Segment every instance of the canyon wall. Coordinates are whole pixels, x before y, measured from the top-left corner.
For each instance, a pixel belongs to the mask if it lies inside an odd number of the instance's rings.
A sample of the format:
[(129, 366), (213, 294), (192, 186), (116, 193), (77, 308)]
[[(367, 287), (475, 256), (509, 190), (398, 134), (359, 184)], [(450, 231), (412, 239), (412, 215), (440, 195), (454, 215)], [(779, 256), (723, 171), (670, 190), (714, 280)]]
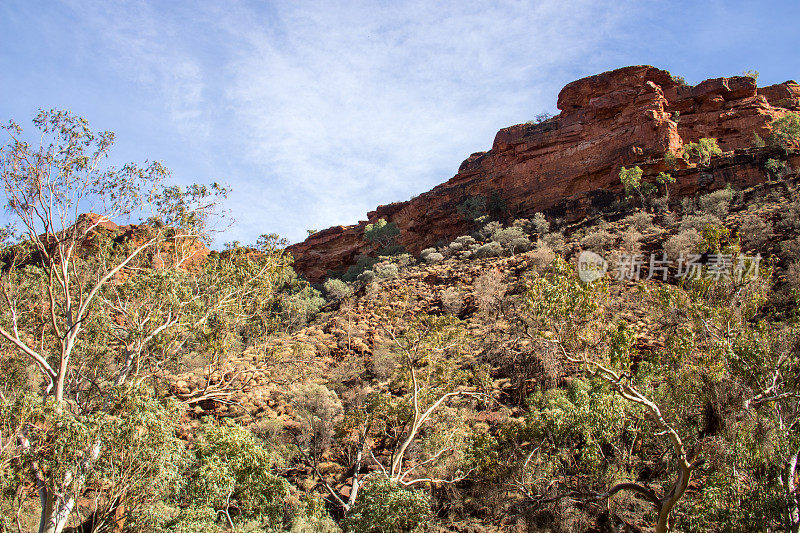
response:
[(453, 178), (408, 201), (380, 206), (357, 225), (329, 227), (288, 248), (295, 258), (295, 269), (312, 281), (319, 281), (331, 271), (341, 270), (354, 262), (359, 254), (372, 252), (374, 247), (362, 240), (365, 225), (380, 218), (395, 222), (401, 231), (400, 242), (413, 254), (443, 239), (450, 240), (471, 230), (457, 208), (469, 197), (494, 195), (504, 200), (511, 218), (529, 217), (538, 211), (573, 221), (609, 204), (623, 192), (618, 177), (620, 166), (640, 165), (645, 171), (645, 178), (665, 169), (664, 153), (677, 153), (684, 144), (705, 137), (715, 137), (726, 154), (714, 160), (711, 169), (686, 167), (673, 173), (678, 181), (672, 190), (679, 195), (691, 195), (701, 189), (715, 188), (729, 182), (741, 188), (765, 179), (761, 166), (768, 152), (750, 149), (755, 133), (763, 137), (769, 133), (771, 121), (791, 110), (800, 110), (800, 85), (792, 81), (760, 89), (751, 77), (712, 78), (695, 86), (681, 85), (666, 71), (650, 66), (631, 66), (578, 80), (563, 87), (558, 97), (559, 115), (537, 124), (520, 124), (499, 130), (489, 151), (474, 153), (464, 161)]

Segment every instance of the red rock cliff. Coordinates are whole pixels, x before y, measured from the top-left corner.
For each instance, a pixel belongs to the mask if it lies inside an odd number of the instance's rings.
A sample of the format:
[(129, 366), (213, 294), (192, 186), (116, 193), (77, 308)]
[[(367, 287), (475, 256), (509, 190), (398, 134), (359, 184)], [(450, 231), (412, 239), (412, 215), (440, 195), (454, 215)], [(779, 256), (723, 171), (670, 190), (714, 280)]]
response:
[[(712, 78), (693, 87), (678, 84), (668, 72), (649, 66), (632, 66), (577, 80), (564, 87), (558, 97), (559, 115), (539, 124), (522, 124), (499, 130), (490, 151), (475, 153), (463, 162), (454, 178), (411, 200), (379, 207), (358, 225), (333, 227), (314, 234), (305, 241), (289, 247), (296, 260), (296, 269), (312, 281), (320, 280), (331, 270), (339, 270), (353, 263), (358, 255), (372, 250), (362, 239), (364, 225), (381, 217), (396, 223), (401, 230), (400, 242), (413, 254), (443, 239), (451, 239), (469, 230), (456, 208), (470, 196), (500, 195), (513, 217), (524, 217), (540, 211), (574, 220), (612, 201), (621, 191), (618, 175), (620, 166), (638, 164), (650, 172), (664, 171), (663, 157), (666, 152), (675, 153), (683, 144), (714, 136), (726, 152), (751, 146), (754, 133), (763, 136), (769, 132), (772, 119), (800, 108), (800, 86), (792, 81), (759, 89), (751, 77)], [(739, 154), (714, 165), (715, 170), (689, 169), (676, 173), (678, 194), (691, 194), (708, 184), (730, 182), (746, 185), (764, 178), (752, 159)]]

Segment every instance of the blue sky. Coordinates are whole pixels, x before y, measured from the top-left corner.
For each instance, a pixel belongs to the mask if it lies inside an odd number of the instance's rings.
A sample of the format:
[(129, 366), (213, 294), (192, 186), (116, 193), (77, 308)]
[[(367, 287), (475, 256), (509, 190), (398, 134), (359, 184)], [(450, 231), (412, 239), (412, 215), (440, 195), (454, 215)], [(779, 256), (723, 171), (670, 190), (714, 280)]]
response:
[(64, 108), (87, 118), (95, 130), (109, 129), (117, 132), (116, 161), (158, 159), (171, 168), (176, 183), (221, 181), (233, 187), (227, 205), (237, 222), (216, 240), (252, 242), (262, 233), (276, 232), (294, 241), (303, 240), (306, 229), (354, 223), (379, 204), (408, 199), (451, 177), (470, 152), (489, 149), (497, 129), (528, 120), (541, 111), (555, 112), (556, 95), (564, 84), (584, 76), (631, 64), (652, 64), (685, 77), (691, 83), (753, 69), (760, 72), (760, 86), (800, 77), (800, 1), (616, 1), (568, 0), (416, 2), (395, 1), (355, 2), (249, 2), (245, 1), (147, 2), (3, 0), (0, 6), (0, 120), (29, 125), (38, 108)]

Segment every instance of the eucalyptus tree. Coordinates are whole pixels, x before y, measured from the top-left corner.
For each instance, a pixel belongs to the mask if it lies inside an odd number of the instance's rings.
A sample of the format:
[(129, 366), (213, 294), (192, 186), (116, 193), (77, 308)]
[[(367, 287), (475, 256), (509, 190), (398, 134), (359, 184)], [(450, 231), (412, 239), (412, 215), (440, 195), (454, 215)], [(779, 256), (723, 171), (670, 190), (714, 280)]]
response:
[[(565, 361), (609, 386), (620, 397), (636, 407), (634, 411), (617, 405), (597, 393), (593, 406), (594, 416), (584, 417), (586, 446), (602, 448), (601, 443), (610, 444), (624, 432), (625, 426), (638, 426), (645, 418), (671, 450), (666, 451), (661, 443), (651, 444), (663, 457), (671, 453), (674, 458), (675, 478), (661, 493), (647, 484), (636, 481), (617, 481), (605, 490), (553, 490), (558, 486), (553, 482), (543, 487), (531, 482), (530, 469), (548, 470), (541, 466), (549, 460), (536, 457), (546, 440), (557, 434), (547, 423), (552, 404), (541, 410), (534, 410), (532, 418), (545, 429), (533, 432), (538, 436), (543, 435), (541, 445), (534, 448), (524, 461), (520, 478), (516, 485), (529, 501), (538, 504), (566, 499), (590, 501), (609, 500), (622, 491), (632, 492), (650, 503), (655, 511), (655, 532), (663, 533), (672, 529), (673, 511), (686, 492), (693, 474), (704, 461), (699, 456), (699, 447), (687, 444), (681, 434), (681, 427), (673, 421), (674, 413), (667, 413), (665, 407), (656, 400), (656, 387), (648, 380), (640, 379), (631, 369), (632, 337), (622, 325), (607, 331), (600, 303), (607, 291), (604, 278), (586, 284), (573, 277), (571, 266), (557, 259), (548, 275), (534, 279), (526, 296), (528, 315), (527, 333), (532, 338), (554, 345)], [(595, 483), (605, 483), (607, 478), (630, 475), (623, 465), (611, 465), (607, 457), (595, 465)]]
[[(337, 397), (321, 386), (297, 391), (294, 402), (297, 409), (308, 421), (302, 422), (314, 436), (305, 440), (317, 445), (323, 432), (313, 425), (310, 420), (334, 422), (339, 443), (350, 459), (351, 481), (349, 493), (343, 498), (316, 468), (318, 461), (312, 454), (321, 452), (321, 447), (298, 443), (301, 454), (311, 466), (334, 502), (350, 517), (351, 510), (363, 519), (365, 506), (372, 507), (379, 496), (369, 490), (362, 500), (361, 490), (377, 478), (381, 502), (387, 512), (412, 512), (411, 508), (390, 509), (395, 499), (418, 501), (401, 490), (436, 485), (456, 485), (478, 471), (480, 464), (474, 443), (481, 437), (462, 417), (477, 405), (491, 401), (488, 370), (480, 365), (470, 365), (466, 331), (456, 318), (421, 315), (403, 325), (398, 325), (398, 316), (391, 312), (383, 317), (386, 364), (389, 375), (388, 389), (369, 392), (342, 406)], [(365, 476), (364, 471), (370, 465), (377, 469), (373, 477)], [(388, 458), (375, 452), (384, 449)], [(336, 416), (319, 414), (337, 412)]]
[[(0, 251), (0, 344), (8, 356), (28, 362), (39, 376), (1, 401), (11, 404), (37, 390), (41, 407), (38, 420), (28, 411), (3, 411), (15, 420), (3, 422), (14, 434), (5, 436), (3, 452), (14, 455), (13, 466), (33, 479), (40, 498), (39, 532), (61, 532), (74, 512), (77, 500), (98, 467), (113, 464), (116, 440), (108, 437), (106, 429), (122, 415), (114, 411), (115, 397), (140, 388), (143, 379), (184, 348), (196, 347), (209, 338), (214, 320), (236, 327), (264, 314), (272, 301), (264, 296), (276, 293), (289, 262), (281, 253), (249, 255), (234, 251), (208, 258), (207, 244), (227, 189), (217, 184), (182, 187), (167, 184), (169, 172), (160, 162), (130, 163), (117, 168), (107, 162), (115, 138), (112, 132), (93, 132), (86, 121), (66, 111), (42, 111), (32, 120), (41, 140), (34, 145), (14, 121), (3, 128), (8, 137), (0, 149), (0, 173), (11, 223)], [(127, 218), (139, 219), (143, 223), (119, 226), (115, 223)], [(140, 444), (146, 444), (147, 425), (141, 426)]]
[[(719, 280), (706, 276), (674, 286), (656, 282), (638, 286), (636, 309), (651, 313), (663, 338), (663, 348), (639, 352), (635, 346), (642, 327), (619, 318), (609, 324), (611, 314), (620, 311), (621, 300), (610, 298), (605, 277), (585, 285), (575, 277), (571, 267), (558, 259), (547, 274), (531, 280), (522, 333), (540, 346), (553, 348), (565, 363), (588, 378), (573, 380), (567, 391), (542, 389), (532, 396), (520, 435), (534, 446), (520, 461), (516, 486), (534, 508), (567, 500), (590, 506), (629, 493), (647, 504), (637, 521), (652, 520), (655, 531), (686, 530), (800, 530), (797, 466), (799, 454), (798, 326), (796, 318), (781, 319), (766, 308), (772, 286), (770, 267), (760, 268), (728, 247), (736, 262), (741, 257), (753, 271)], [(576, 442), (582, 443), (580, 453), (558, 453)]]

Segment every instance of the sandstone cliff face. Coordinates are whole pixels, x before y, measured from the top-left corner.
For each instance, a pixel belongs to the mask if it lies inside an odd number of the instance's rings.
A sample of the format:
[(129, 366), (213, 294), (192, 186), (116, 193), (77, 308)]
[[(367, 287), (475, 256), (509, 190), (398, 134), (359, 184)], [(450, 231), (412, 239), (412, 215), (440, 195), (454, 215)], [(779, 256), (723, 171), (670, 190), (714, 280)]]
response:
[(400, 242), (413, 254), (443, 239), (451, 239), (470, 230), (456, 208), (471, 196), (499, 195), (507, 204), (510, 217), (526, 217), (540, 211), (573, 221), (616, 199), (622, 190), (618, 177), (620, 166), (640, 165), (648, 175), (665, 169), (663, 154), (678, 151), (683, 144), (705, 137), (716, 137), (723, 151), (738, 151), (715, 161), (714, 170), (688, 168), (677, 173), (676, 191), (681, 195), (694, 194), (699, 188), (712, 188), (730, 181), (741, 187), (765, 179), (759, 168), (760, 156), (742, 150), (752, 145), (753, 134), (768, 135), (772, 120), (800, 107), (800, 86), (792, 81), (760, 89), (750, 77), (708, 79), (694, 87), (679, 85), (668, 72), (649, 66), (632, 66), (578, 80), (564, 87), (558, 97), (559, 115), (539, 124), (522, 124), (499, 130), (490, 151), (474, 153), (462, 163), (455, 177), (410, 201), (388, 204), (368, 213), (368, 220), (352, 226), (339, 226), (323, 230), (288, 248), (295, 258), (297, 270), (312, 281), (319, 281), (331, 270), (339, 270), (354, 262), (358, 255), (373, 250), (362, 238), (365, 224), (383, 218), (395, 222), (401, 230)]
[[(169, 264), (178, 264), (184, 269), (191, 271), (197, 271), (202, 267), (211, 251), (197, 238), (178, 240), (174, 242), (168, 240), (160, 243), (157, 249), (151, 249), (149, 254), (145, 253), (142, 257), (150, 256), (153, 268), (163, 268)], [(92, 244), (92, 240), (102, 234), (110, 234), (119, 242), (126, 242), (143, 243), (152, 229), (142, 224), (119, 225), (94, 213), (84, 213), (79, 216), (76, 224), (82, 228), (95, 227), (85, 235), (87, 236), (82, 243), (83, 248), (79, 253), (88, 256), (94, 253)]]

